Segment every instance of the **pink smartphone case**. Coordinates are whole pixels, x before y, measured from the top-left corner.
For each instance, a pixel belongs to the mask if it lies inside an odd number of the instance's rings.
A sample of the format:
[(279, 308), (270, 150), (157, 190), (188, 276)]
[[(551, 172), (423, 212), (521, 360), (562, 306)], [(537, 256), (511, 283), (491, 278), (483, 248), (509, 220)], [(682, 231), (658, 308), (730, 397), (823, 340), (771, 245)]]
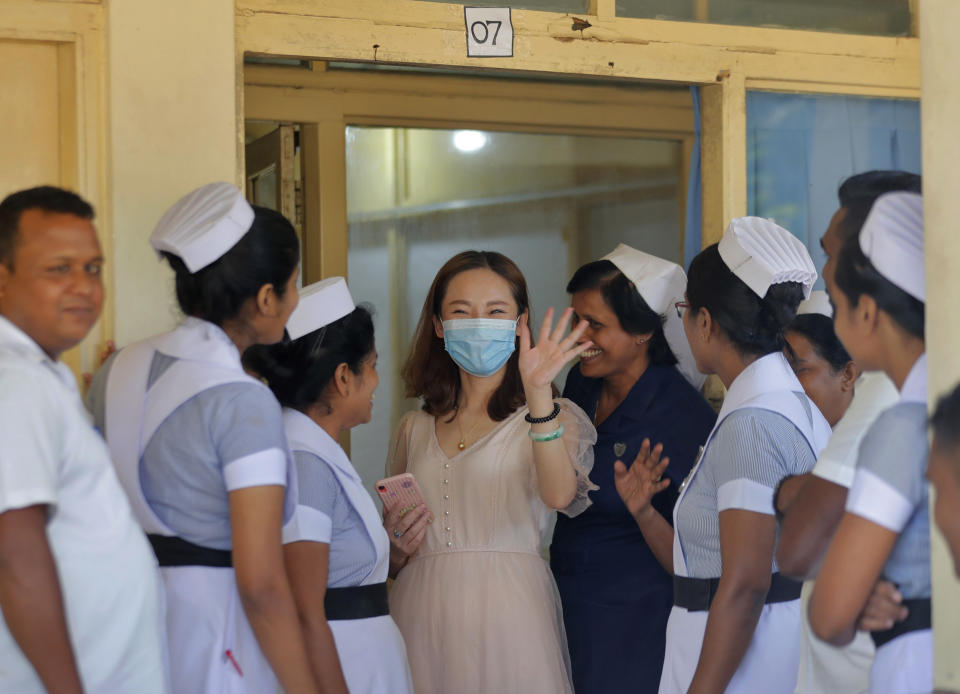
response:
[(427, 505), (414, 476), (410, 473), (403, 473), (377, 482), (376, 488), (385, 508), (389, 511), (398, 505), (402, 506), (400, 515), (401, 517), (421, 503)]

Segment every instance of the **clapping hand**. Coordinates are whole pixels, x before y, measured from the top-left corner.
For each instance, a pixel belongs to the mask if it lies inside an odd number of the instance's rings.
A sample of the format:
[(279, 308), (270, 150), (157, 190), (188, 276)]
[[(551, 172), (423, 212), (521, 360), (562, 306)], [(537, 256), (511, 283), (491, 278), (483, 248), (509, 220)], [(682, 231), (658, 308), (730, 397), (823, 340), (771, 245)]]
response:
[(651, 501), (654, 495), (668, 487), (671, 480), (661, 478), (669, 463), (669, 457), (661, 459), (662, 443), (651, 448), (649, 439), (644, 439), (639, 452), (629, 470), (620, 459), (614, 463), (614, 478), (617, 491), (632, 516), (639, 522), (644, 515), (652, 511)]
[(563, 335), (569, 325), (573, 312), (573, 308), (567, 308), (561, 315), (556, 327), (552, 329), (554, 309), (549, 307), (545, 314), (538, 339), (535, 346), (531, 346), (531, 334), (525, 317), (521, 319), (520, 350), (518, 363), (522, 381), (526, 390), (549, 387), (564, 365), (592, 346), (592, 342), (588, 341), (581, 344), (576, 344), (589, 324), (583, 320), (563, 339)]

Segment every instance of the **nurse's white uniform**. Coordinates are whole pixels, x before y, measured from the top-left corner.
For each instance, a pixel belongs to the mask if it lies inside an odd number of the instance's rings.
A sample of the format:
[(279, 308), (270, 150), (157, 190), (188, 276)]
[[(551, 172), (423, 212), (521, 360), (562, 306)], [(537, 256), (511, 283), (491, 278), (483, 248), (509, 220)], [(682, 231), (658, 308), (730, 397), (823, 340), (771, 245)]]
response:
[[(360, 619), (329, 621), (346, 682), (351, 694), (412, 694), (413, 688), (404, 642), (398, 628), (390, 614)], [(373, 585), (387, 581), (390, 545), (377, 508), (342, 447), (311, 419), (297, 410), (285, 408), (284, 423), (289, 442), (298, 463), (325, 465), (331, 471), (350, 505), (362, 521), (362, 528), (352, 529), (366, 534), (375, 549), (375, 560), (362, 567), (363, 579), (351, 585)], [(329, 515), (302, 502), (297, 506), (294, 518), (284, 527), (284, 542), (311, 541), (330, 543), (334, 531), (332, 519)], [(297, 453), (311, 454), (302, 458)], [(342, 584), (330, 588), (348, 587)]]
[[(139, 522), (149, 535), (178, 536), (158, 515), (144, 496), (141, 475), (141, 458), (154, 435), (179, 408), (192, 399), (219, 386), (239, 383), (259, 390), (279, 410), (270, 390), (244, 372), (236, 346), (217, 325), (189, 317), (175, 330), (129, 346), (116, 355), (106, 380), (106, 435), (118, 474)], [(167, 637), (173, 691), (182, 694), (272, 693), (278, 689), (277, 679), (260, 649), (241, 604), (232, 567), (192, 566), (168, 566), (161, 568), (167, 596)], [(254, 486), (279, 485), (288, 487), (284, 519), (291, 518), (295, 501), (295, 476), (288, 450), (271, 448), (223, 463), (222, 478), (206, 493), (225, 508), (229, 491)], [(156, 355), (176, 360), (147, 387)], [(181, 460), (184, 472), (198, 461)]]
[[(698, 484), (698, 477), (704, 474), (703, 467), (722, 463), (711, 449), (711, 444), (732, 413), (748, 409), (765, 410), (788, 420), (803, 437), (810, 449), (809, 468), (830, 437), (830, 426), (803, 392), (802, 387), (782, 354), (778, 352), (764, 356), (750, 364), (731, 384), (714, 429), (707, 441), (700, 459), (684, 484), (674, 509), (675, 532), (673, 554), (675, 575), (690, 576), (685, 545), (693, 539), (683, 535), (684, 500)], [(799, 662), (801, 625), (800, 599), (764, 605), (751, 644), (726, 690), (727, 694), (793, 694)], [(709, 611), (691, 611), (674, 605), (668, 622), (665, 661), (659, 690), (660, 694), (686, 694), (698, 666)], [(715, 491), (717, 510), (738, 509), (773, 515), (773, 488), (744, 477), (726, 482)], [(795, 469), (780, 474), (802, 474), (810, 469)], [(714, 578), (718, 577), (698, 575), (694, 578)], [(719, 536), (714, 540), (719, 553)]]
[[(905, 600), (929, 600), (931, 596), (929, 507), (928, 484), (925, 476), (928, 456), (926, 355), (922, 355), (913, 366), (901, 389), (899, 402), (882, 413), (864, 437), (853, 483), (848, 496), (846, 510), (898, 534), (897, 540), (883, 569), (882, 578), (896, 583)], [(909, 694), (932, 691), (933, 687), (933, 635), (930, 626), (904, 633), (880, 645), (877, 649), (870, 675), (870, 694)]]
[[(803, 590), (803, 633), (801, 659), (796, 694), (857, 694), (866, 690), (869, 682), (869, 672), (874, 660), (875, 646), (866, 632), (858, 632), (854, 640), (845, 647), (837, 648), (817, 638), (810, 627), (807, 609), (815, 581), (806, 581)], [(827, 447), (820, 454), (811, 474), (848, 489), (853, 483), (859, 446), (869, 428), (881, 413), (898, 401), (899, 395), (895, 386), (883, 372), (869, 372), (861, 375), (855, 384), (855, 395), (847, 410), (834, 429)]]

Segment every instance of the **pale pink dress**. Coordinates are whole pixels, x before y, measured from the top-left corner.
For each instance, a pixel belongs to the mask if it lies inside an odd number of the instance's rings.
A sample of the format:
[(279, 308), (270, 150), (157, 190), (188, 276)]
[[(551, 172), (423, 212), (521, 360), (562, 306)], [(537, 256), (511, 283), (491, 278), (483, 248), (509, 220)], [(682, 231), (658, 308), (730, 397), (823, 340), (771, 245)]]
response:
[[(390, 592), (390, 610), (404, 637), (417, 694), (572, 694), (569, 658), (558, 591), (541, 551), (552, 512), (540, 499), (525, 406), (457, 456), (448, 458), (437, 442), (434, 417), (420, 411), (407, 414), (398, 427), (387, 468), (391, 475), (406, 471), (414, 474), (435, 517), (418, 552), (400, 572)], [(595, 487), (588, 478), (597, 433), (581, 409), (568, 400), (561, 400), (565, 443), (578, 475), (578, 496), (564, 512), (574, 516), (591, 505), (586, 493)]]

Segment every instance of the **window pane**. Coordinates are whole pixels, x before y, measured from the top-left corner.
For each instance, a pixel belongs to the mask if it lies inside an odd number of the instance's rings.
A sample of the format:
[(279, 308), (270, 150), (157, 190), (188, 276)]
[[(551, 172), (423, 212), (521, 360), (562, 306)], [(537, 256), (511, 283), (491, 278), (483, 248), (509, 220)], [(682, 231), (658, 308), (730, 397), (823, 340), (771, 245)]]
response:
[[(382, 476), (389, 439), (401, 415), (418, 404), (404, 399), (398, 375), (429, 287), (438, 269), (452, 256), (466, 249), (497, 250), (514, 260), (526, 276), (536, 324), (548, 307), (564, 308), (570, 303), (564, 287), (576, 268), (609, 252), (622, 241), (677, 262), (680, 258), (679, 143), (670, 141), (471, 131), (366, 127), (347, 128), (348, 273), (354, 299), (374, 306), (380, 380), (372, 422), (357, 429), (351, 439), (351, 457), (368, 486)], [(566, 374), (556, 379), (561, 387)]]
[[(491, 2), (469, 2), (468, 6), (475, 7), (487, 6), (496, 7), (509, 7), (515, 9), (526, 9), (543, 11), (587, 13), (589, 0), (500, 0)], [(450, 0), (426, 0), (434, 2), (447, 2)]]
[(696, 12), (696, 0), (616, 0), (616, 16), (621, 17), (647, 18), (673, 20), (692, 21), (697, 19)]
[(704, 21), (719, 24), (789, 28), (862, 34), (902, 36), (910, 34), (910, 16), (908, 0), (616, 0), (616, 16)]
[(876, 169), (897, 169), (921, 173), (920, 113), (918, 101), (826, 95), (807, 95), (749, 92), (747, 96), (748, 214), (772, 219), (792, 232), (805, 243), (820, 271), (825, 259), (818, 243), (838, 205), (837, 192), (840, 183), (850, 175)]

